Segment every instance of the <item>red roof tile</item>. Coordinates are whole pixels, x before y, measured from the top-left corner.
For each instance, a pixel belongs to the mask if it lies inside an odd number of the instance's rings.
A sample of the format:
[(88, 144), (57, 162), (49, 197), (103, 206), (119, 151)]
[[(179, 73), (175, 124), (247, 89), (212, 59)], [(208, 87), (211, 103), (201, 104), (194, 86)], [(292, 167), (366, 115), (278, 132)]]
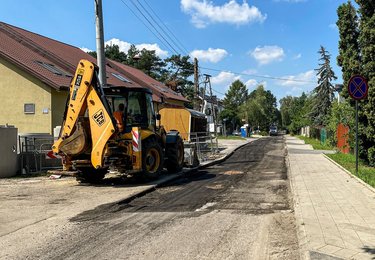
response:
[(107, 63), (126, 76), (135, 81), (139, 84), (145, 87), (150, 89), (160, 97), (162, 97), (165, 99), (171, 99), (180, 101), (185, 102), (190, 102), (186, 98), (172, 90), (166, 86), (162, 83), (154, 79), (143, 72), (143, 71), (115, 61), (109, 60)]
[[(0, 56), (8, 60), (39, 79), (46, 84), (56, 89), (66, 89), (70, 86), (71, 77), (74, 73), (79, 60), (86, 59), (96, 64), (96, 59), (85, 52), (78, 48), (25, 30), (2, 22), (0, 22)], [(139, 70), (108, 59), (107, 64), (111, 65), (107, 67), (107, 85), (130, 87), (145, 87), (153, 90), (153, 99), (160, 103), (160, 97), (165, 97), (171, 99), (187, 102), (187, 100), (161, 83), (153, 79)], [(51, 64), (52, 68), (62, 72), (62, 76), (55, 73), (39, 63)], [(119, 74), (130, 79), (130, 82), (123, 81), (112, 75)]]

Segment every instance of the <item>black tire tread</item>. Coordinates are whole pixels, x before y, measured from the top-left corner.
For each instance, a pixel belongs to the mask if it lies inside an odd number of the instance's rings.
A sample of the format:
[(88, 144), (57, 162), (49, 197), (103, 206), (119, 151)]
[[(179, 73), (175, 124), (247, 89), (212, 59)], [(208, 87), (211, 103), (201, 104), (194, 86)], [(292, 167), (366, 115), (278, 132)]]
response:
[[(162, 151), (161, 145), (157, 142), (155, 138), (149, 138), (142, 142), (142, 167), (143, 171), (138, 175), (140, 176), (142, 181), (148, 181), (157, 179), (160, 175), (163, 168), (164, 155)], [(160, 163), (159, 167), (157, 171), (153, 173), (147, 172), (144, 162), (145, 164), (145, 159), (147, 152), (148, 149), (153, 148), (151, 147), (155, 147), (159, 152), (160, 158)]]
[[(178, 159), (178, 148), (180, 144), (184, 142), (180, 139), (182, 138), (178, 137), (177, 142), (172, 144), (167, 145), (166, 150), (166, 155), (167, 159), (165, 163), (165, 165), (169, 173), (173, 173), (178, 172), (183, 168), (183, 164), (184, 160), (183, 159), (181, 164), (179, 164)], [(182, 144), (182, 148), (183, 146), (183, 144)]]

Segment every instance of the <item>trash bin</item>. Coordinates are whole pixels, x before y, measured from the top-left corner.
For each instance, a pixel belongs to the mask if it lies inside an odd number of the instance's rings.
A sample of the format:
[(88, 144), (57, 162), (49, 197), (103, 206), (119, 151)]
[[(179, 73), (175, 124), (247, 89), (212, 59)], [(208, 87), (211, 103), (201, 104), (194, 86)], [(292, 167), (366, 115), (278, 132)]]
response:
[(242, 137), (246, 138), (247, 136), (247, 134), (246, 127), (241, 127), (241, 137)]
[(326, 144), (327, 134), (326, 129), (324, 128), (322, 128), (320, 133), (320, 137), (321, 141), (320, 139), (322, 145), (325, 145)]

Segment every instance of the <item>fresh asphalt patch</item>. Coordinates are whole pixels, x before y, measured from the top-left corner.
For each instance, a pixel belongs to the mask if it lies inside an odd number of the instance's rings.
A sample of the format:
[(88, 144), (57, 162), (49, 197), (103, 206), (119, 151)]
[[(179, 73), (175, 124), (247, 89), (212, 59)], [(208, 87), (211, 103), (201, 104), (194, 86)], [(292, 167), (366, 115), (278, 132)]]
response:
[[(268, 214), (277, 211), (290, 210), (288, 195), (288, 189), (287, 172), (285, 164), (285, 149), (282, 137), (260, 139), (256, 142), (248, 144), (237, 150), (231, 157), (220, 163), (164, 184), (157, 188), (133, 198), (118, 202), (99, 206), (92, 210), (84, 212), (71, 219), (71, 221), (103, 220), (114, 214), (124, 214), (128, 212), (184, 212), (190, 215), (198, 215), (216, 210), (227, 210), (239, 212), (246, 214)], [(213, 205), (197, 212), (196, 210), (204, 207), (209, 202)]]

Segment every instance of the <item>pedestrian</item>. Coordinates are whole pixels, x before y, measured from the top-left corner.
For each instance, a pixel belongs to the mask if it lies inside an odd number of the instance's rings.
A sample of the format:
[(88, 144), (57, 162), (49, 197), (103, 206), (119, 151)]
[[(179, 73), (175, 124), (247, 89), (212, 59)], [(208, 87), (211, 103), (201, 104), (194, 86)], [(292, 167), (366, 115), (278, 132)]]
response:
[(123, 121), (124, 111), (125, 107), (123, 103), (120, 103), (118, 106), (118, 110), (116, 110), (113, 114), (114, 117), (116, 121), (119, 132), (123, 132), (124, 128), (123, 125)]

